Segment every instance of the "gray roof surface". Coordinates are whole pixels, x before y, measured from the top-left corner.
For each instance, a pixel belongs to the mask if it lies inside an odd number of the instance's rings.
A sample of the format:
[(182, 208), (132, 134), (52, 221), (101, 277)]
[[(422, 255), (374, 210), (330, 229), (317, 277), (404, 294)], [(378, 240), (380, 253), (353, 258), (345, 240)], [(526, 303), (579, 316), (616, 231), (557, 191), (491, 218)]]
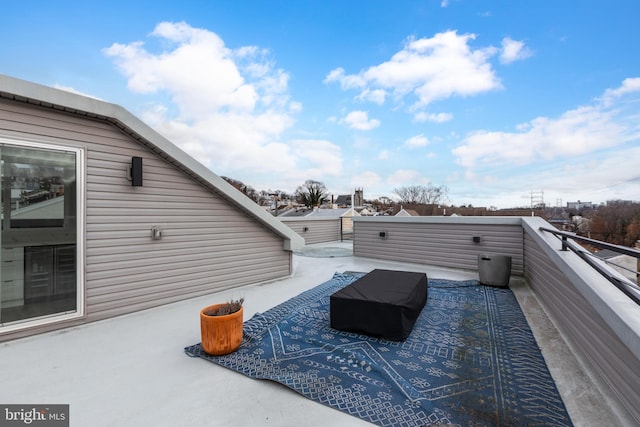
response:
[(309, 208), (292, 208), (280, 213), (278, 216), (281, 217), (305, 217), (309, 215), (313, 210)]
[(311, 216), (319, 217), (334, 218), (338, 218), (349, 212), (352, 208), (338, 208), (336, 209), (319, 209), (314, 211)]
[[(0, 402), (20, 404), (56, 403), (70, 405), (70, 425), (75, 426), (253, 426), (367, 426), (366, 422), (310, 400), (275, 382), (256, 380), (200, 359), (188, 358), (183, 351), (183, 347), (200, 342), (199, 309), (216, 302), (245, 296), (244, 311), (247, 319), (331, 278), (335, 271), (368, 271), (379, 268), (426, 272), (429, 278), (446, 278), (454, 280), (468, 280), (478, 276), (473, 272), (349, 256), (331, 257), (336, 249), (349, 252), (351, 243), (333, 242), (305, 248), (306, 256), (294, 255), (294, 274), (286, 279), (224, 291), (127, 315), (4, 343), (0, 347), (0, 359), (7, 369), (0, 369)], [(521, 304), (575, 425), (585, 427), (622, 425), (596, 386), (581, 368), (575, 357), (537, 302), (531, 290), (524, 284), (514, 280), (513, 290)]]
[(597, 257), (603, 259), (608, 259), (620, 256), (621, 254), (618, 252), (607, 249), (605, 249), (592, 253)]
[(291, 209), (280, 214), (279, 217), (313, 217), (334, 218), (338, 218), (349, 212), (352, 208), (342, 208), (330, 209), (322, 208), (318, 209), (306, 208), (298, 208), (294, 209)]

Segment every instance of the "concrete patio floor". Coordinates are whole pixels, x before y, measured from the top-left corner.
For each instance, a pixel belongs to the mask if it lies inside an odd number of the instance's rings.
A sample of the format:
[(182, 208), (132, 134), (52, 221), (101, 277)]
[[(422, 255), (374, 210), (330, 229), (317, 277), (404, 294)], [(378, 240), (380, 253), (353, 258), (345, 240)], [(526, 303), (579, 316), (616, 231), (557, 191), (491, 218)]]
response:
[[(428, 277), (458, 280), (477, 279), (475, 272), (383, 261), (351, 256), (351, 241), (309, 246), (294, 256), (294, 274), (286, 279), (229, 290), (99, 322), (0, 344), (0, 404), (69, 404), (71, 426), (301, 426), (358, 426), (371, 424), (307, 399), (277, 383), (255, 380), (203, 360), (186, 357), (183, 347), (199, 342), (199, 310), (206, 305), (232, 298), (245, 297), (245, 320), (331, 278), (336, 271), (369, 271), (375, 268), (397, 269), (426, 272)], [(511, 285), (526, 315), (575, 426), (632, 425), (618, 417), (599, 388), (581, 366), (522, 280), (513, 278)]]

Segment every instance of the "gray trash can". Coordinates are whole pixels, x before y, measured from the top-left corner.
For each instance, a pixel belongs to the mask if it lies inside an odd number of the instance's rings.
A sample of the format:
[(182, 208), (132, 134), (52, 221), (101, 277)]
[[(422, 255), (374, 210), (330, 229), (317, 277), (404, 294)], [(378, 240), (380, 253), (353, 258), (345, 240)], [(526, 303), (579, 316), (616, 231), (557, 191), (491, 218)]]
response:
[(481, 284), (486, 285), (500, 287), (508, 287), (511, 273), (511, 257), (502, 255), (478, 255), (478, 260), (479, 280)]

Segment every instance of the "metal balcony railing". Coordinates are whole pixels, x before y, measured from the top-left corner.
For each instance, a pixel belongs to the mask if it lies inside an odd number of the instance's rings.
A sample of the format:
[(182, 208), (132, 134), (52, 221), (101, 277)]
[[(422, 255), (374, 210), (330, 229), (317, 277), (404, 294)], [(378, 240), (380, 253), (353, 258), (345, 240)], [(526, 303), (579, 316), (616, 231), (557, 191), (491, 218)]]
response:
[(574, 233), (566, 232), (548, 228), (540, 227), (540, 231), (549, 232), (562, 239), (562, 251), (571, 250), (593, 268), (613, 284), (630, 298), (637, 304), (640, 305), (640, 286), (627, 278), (616, 275), (609, 269), (604, 266), (603, 263), (612, 265), (635, 273), (637, 282), (640, 277), (640, 272), (636, 270), (635, 271), (599, 258), (576, 243), (577, 242), (585, 243), (601, 249), (607, 249), (625, 255), (640, 259), (640, 251), (632, 248), (608, 243), (580, 236)]

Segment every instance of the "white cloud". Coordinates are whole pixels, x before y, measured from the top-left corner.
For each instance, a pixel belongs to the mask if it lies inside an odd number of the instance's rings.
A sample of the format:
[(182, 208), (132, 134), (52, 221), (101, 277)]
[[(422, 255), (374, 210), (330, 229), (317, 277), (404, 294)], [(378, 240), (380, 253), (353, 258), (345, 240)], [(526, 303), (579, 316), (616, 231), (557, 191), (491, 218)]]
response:
[(350, 183), (352, 188), (360, 187), (365, 189), (369, 189), (374, 188), (379, 185), (382, 180), (380, 176), (376, 172), (370, 171), (366, 171), (352, 177)]
[(371, 67), (356, 74), (347, 75), (343, 68), (337, 68), (331, 71), (325, 79), (326, 83), (339, 82), (343, 90), (354, 89), (360, 90), (360, 97), (365, 100), (368, 93), (377, 90), (389, 91), (398, 101), (411, 94), (415, 99), (413, 108), (423, 107), (435, 101), (455, 96), (471, 96), (502, 88), (488, 60), (497, 53), (497, 49), (490, 47), (473, 50), (468, 43), (476, 38), (474, 34), (459, 35), (454, 31), (447, 31), (430, 38), (409, 38), (402, 50), (393, 55), (389, 61)]
[[(136, 42), (126, 45), (116, 43), (104, 50), (106, 55), (113, 58), (120, 69), (128, 78), (128, 86), (133, 92), (148, 94), (164, 91), (169, 93), (184, 116), (190, 119), (197, 119), (221, 108), (227, 108), (233, 111), (253, 111), (259, 96), (256, 86), (246, 80), (238, 66), (234, 61), (234, 54), (215, 33), (191, 27), (185, 23), (174, 23), (164, 22), (157, 25), (151, 35), (161, 39), (173, 49), (155, 54), (145, 50), (142, 42)], [(243, 57), (247, 57), (247, 49), (242, 49)]]
[(618, 99), (623, 96), (628, 94), (632, 94), (636, 92), (640, 92), (640, 78), (628, 78), (623, 81), (620, 87), (613, 89), (607, 89), (601, 99), (605, 106), (609, 106)]
[(381, 160), (386, 160), (388, 159), (390, 155), (389, 151), (385, 149), (385, 150), (380, 151), (378, 155), (378, 159)]
[(340, 147), (326, 140), (318, 140), (309, 139), (305, 140), (296, 140), (292, 142), (293, 152), (302, 163), (298, 165), (308, 175), (308, 179), (316, 179), (321, 180), (325, 177), (330, 176), (338, 176), (342, 171), (342, 155)]
[(345, 74), (345, 70), (341, 67), (339, 67), (335, 69), (331, 71), (330, 71), (323, 81), (325, 83), (337, 82), (341, 82), (344, 78)]
[(370, 119), (368, 116), (368, 112), (364, 111), (353, 111), (349, 113), (339, 122), (347, 124), (352, 129), (367, 131), (376, 128), (380, 125), (380, 121), (376, 119)]
[(522, 60), (532, 56), (531, 50), (525, 46), (524, 42), (520, 41), (514, 40), (506, 36), (502, 41), (502, 49), (500, 55), (500, 61), (506, 64), (511, 63), (518, 60)]
[(372, 90), (366, 89), (361, 92), (361, 94), (356, 98), (363, 101), (367, 101), (372, 102), (378, 105), (383, 105), (385, 101), (386, 97), (386, 91), (381, 89)]
[(395, 186), (401, 186), (421, 184), (426, 184), (430, 181), (423, 177), (419, 171), (406, 169), (400, 169), (395, 171), (387, 177), (386, 181), (388, 185)]
[(423, 147), (428, 145), (430, 142), (427, 137), (426, 137), (422, 134), (411, 137), (404, 142), (404, 145), (411, 148)]
[[(208, 167), (212, 167), (216, 172), (224, 174), (240, 173), (250, 171), (260, 173), (272, 171), (290, 170), (296, 167), (297, 161), (288, 144), (279, 141), (279, 135), (291, 125), (291, 119), (286, 115), (274, 113), (265, 113), (257, 115), (222, 113), (212, 113), (207, 119), (191, 123), (163, 116), (156, 122), (148, 122), (158, 131)], [(265, 158), (277, 158), (279, 163), (266, 162)], [(150, 114), (146, 114), (142, 116), (148, 121)]]
[(449, 121), (453, 119), (453, 115), (449, 113), (433, 113), (419, 112), (414, 115), (414, 120), (417, 122), (424, 122), (443, 123)]
[[(128, 86), (131, 91), (149, 97), (155, 104), (147, 107), (140, 115), (157, 130), (197, 159), (217, 172), (239, 179), (256, 173), (271, 174), (277, 172), (280, 177), (291, 176), (298, 180), (303, 173), (298, 168), (305, 165), (320, 173), (331, 173), (341, 168), (341, 151), (327, 142), (312, 141), (306, 144), (310, 152), (319, 157), (312, 158), (304, 151), (299, 149), (301, 141), (283, 141), (281, 135), (294, 125), (294, 114), (302, 110), (302, 105), (290, 99), (288, 86), (289, 74), (277, 68), (267, 49), (254, 46), (243, 46), (236, 49), (228, 48), (218, 35), (210, 31), (192, 27), (185, 23), (162, 22), (156, 26), (150, 36), (159, 40), (163, 51), (148, 50), (143, 42), (137, 41), (126, 44), (114, 43), (102, 52), (111, 58), (128, 80)], [(264, 159), (278, 159), (274, 163)]]
[(343, 90), (357, 88), (363, 86), (366, 82), (359, 76), (355, 75), (347, 76), (343, 68), (339, 67), (331, 71), (324, 80), (323, 83), (339, 82)]
[[(625, 199), (636, 200), (640, 190), (640, 173), (637, 167), (637, 160), (640, 156), (640, 122), (637, 107), (640, 96), (640, 88), (636, 79), (627, 79), (617, 88), (608, 90), (591, 105), (578, 107), (555, 118), (540, 117), (523, 124), (514, 132), (477, 131), (466, 136), (460, 145), (452, 151), (459, 164), (465, 167), (465, 180), (457, 179), (452, 188), (464, 188), (466, 199), (475, 203), (493, 204), (497, 206), (508, 206), (523, 193), (534, 190), (545, 190), (545, 202), (554, 205), (556, 200), (574, 201), (579, 198), (596, 202), (614, 199)], [(451, 194), (454, 199), (461, 200), (462, 194)]]
[[(547, 205), (555, 206), (557, 200), (561, 199), (563, 205), (570, 201), (581, 200), (599, 202), (618, 199), (627, 200), (637, 200), (640, 193), (640, 173), (637, 168), (637, 160), (640, 156), (640, 146), (611, 149), (605, 156), (592, 156), (586, 155), (555, 162), (538, 167), (533, 170), (520, 170), (516, 173), (490, 177), (473, 175), (473, 179), (466, 179), (465, 183), (474, 183), (464, 190), (464, 196), (459, 189), (454, 189), (455, 194), (450, 195), (461, 204), (471, 202), (475, 205), (493, 205), (501, 207), (514, 207), (515, 201), (520, 200), (520, 206), (530, 206), (530, 191), (544, 191), (544, 199)], [(508, 175), (508, 180), (503, 176)]]
[(467, 135), (459, 146), (452, 151), (460, 165), (469, 168), (510, 164), (524, 165), (540, 160), (546, 161), (557, 158), (568, 158), (623, 144), (639, 136), (639, 127), (635, 111), (629, 113), (619, 104), (610, 109), (614, 95), (621, 96), (625, 94), (640, 92), (640, 84), (633, 79), (627, 79), (620, 88), (606, 91), (604, 97), (593, 105), (580, 107), (566, 112), (557, 118), (539, 117), (523, 124), (519, 125), (516, 132), (478, 131)]

